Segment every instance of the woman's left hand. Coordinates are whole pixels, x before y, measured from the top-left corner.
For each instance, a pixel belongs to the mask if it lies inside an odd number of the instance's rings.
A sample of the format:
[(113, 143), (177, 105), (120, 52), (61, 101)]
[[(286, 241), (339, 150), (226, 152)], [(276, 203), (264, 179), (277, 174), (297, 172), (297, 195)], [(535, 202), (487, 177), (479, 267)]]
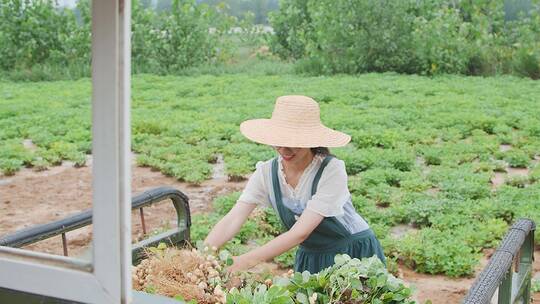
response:
[(231, 273), (243, 271), (248, 269), (252, 267), (253, 266), (251, 262), (243, 256), (235, 256), (231, 259), (233, 259), (233, 264), (227, 268), (226, 269), (227, 271)]

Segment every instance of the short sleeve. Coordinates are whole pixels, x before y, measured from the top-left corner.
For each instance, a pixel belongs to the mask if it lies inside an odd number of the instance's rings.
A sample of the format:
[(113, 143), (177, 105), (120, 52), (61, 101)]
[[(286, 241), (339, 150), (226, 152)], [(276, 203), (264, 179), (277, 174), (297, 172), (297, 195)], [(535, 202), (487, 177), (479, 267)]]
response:
[(249, 179), (246, 186), (243, 191), (238, 200), (242, 202), (256, 204), (266, 207), (271, 207), (268, 196), (268, 191), (265, 183), (264, 174), (264, 163), (259, 161), (256, 165), (256, 169)]
[(328, 164), (324, 170), (319, 181), (317, 191), (307, 203), (306, 208), (326, 217), (339, 216), (344, 214), (344, 206), (350, 197), (350, 193), (348, 189), (348, 179), (344, 162), (341, 160), (333, 158)]

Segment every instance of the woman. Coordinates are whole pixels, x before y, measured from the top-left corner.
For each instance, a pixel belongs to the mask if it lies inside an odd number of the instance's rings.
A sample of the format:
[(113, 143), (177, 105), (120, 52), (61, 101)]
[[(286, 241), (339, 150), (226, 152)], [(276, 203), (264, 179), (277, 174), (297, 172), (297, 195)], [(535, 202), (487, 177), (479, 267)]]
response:
[(346, 145), (350, 140), (350, 136), (326, 127), (321, 123), (319, 106), (313, 99), (303, 96), (282, 96), (277, 99), (271, 119), (256, 119), (243, 122), (240, 127), (241, 133), (252, 141), (272, 146), (278, 153), (278, 157), (267, 161), (258, 163), (243, 192), (235, 205), (225, 217), (218, 222), (206, 238), (205, 243), (211, 246), (220, 247), (235, 235), (257, 205), (272, 207), (278, 214), (287, 231), (264, 245), (245, 254), (233, 258), (234, 264), (229, 268), (230, 272), (245, 270), (259, 263), (273, 258), (300, 244), (295, 261), (295, 271), (308, 271), (315, 273), (332, 265), (336, 254), (343, 253), (359, 258), (377, 255), (384, 263), (385, 259), (380, 244), (364, 219), (355, 211), (347, 185), (347, 177), (344, 162), (331, 156), (327, 147), (338, 147)]

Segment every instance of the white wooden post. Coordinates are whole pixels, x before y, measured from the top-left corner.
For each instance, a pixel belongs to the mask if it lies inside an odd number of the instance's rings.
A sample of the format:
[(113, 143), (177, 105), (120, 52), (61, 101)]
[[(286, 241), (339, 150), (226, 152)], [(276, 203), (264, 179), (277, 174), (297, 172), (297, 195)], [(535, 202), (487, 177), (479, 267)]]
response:
[(131, 209), (130, 170), (130, 32), (130, 0), (95, 0), (92, 10), (92, 72), (93, 94), (92, 100), (93, 116), (92, 120), (93, 134), (93, 187), (94, 273), (109, 295), (113, 295), (117, 303), (126, 303), (130, 300), (131, 286), (127, 281), (131, 279), (131, 240), (130, 213)]
[(131, 302), (131, 230), (130, 213), (131, 209), (130, 140), (130, 23), (131, 0), (92, 0), (92, 80), (93, 90), (92, 99), (93, 141), (92, 145), (93, 161), (93, 263), (13, 248), (0, 247), (0, 287), (53, 297), (87, 303), (114, 304)]

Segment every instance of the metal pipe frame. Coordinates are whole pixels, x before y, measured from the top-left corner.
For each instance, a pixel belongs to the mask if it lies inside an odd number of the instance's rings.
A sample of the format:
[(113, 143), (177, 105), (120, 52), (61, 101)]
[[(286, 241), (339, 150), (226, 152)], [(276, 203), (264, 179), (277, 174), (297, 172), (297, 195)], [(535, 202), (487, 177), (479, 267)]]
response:
[[(90, 209), (70, 216), (60, 220), (45, 224), (33, 226), (2, 237), (0, 239), (0, 246), (4, 246), (17, 248), (59, 235), (65, 235), (65, 233), (92, 224), (92, 210)], [(170, 187), (159, 187), (142, 193), (136, 196), (132, 200), (132, 210), (141, 209), (145, 207), (170, 198), (177, 214), (177, 228), (175, 230), (181, 240), (189, 240), (189, 229), (191, 225), (191, 221), (189, 203), (188, 197), (180, 191)], [(67, 245), (63, 236), (64, 250), (64, 254), (67, 254)]]
[[(530, 303), (530, 293), (531, 285), (532, 265), (534, 257), (534, 241), (535, 223), (529, 219), (519, 219), (509, 230), (487, 265), (476, 280), (464, 299), (462, 303), (469, 304), (490, 304), (496, 290), (498, 289), (498, 304), (504, 304), (516, 303), (519, 299), (523, 303)], [(515, 262), (516, 267), (512, 268)]]

